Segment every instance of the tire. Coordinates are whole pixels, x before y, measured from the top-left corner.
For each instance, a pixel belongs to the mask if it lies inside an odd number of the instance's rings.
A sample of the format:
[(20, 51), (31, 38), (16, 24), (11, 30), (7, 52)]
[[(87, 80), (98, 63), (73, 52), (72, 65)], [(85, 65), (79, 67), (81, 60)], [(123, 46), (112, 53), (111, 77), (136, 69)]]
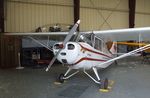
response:
[(58, 78), (58, 81), (61, 83), (65, 82), (64, 81), (63, 77), (64, 79), (64, 74), (60, 74)]
[(108, 79), (106, 77), (103, 84), (103, 88), (105, 89), (108, 89)]

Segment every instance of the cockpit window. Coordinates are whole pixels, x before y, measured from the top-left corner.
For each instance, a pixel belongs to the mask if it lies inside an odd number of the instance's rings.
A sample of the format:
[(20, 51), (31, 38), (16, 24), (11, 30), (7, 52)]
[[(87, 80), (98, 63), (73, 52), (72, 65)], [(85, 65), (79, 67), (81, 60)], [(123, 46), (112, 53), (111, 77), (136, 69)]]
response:
[(92, 43), (92, 39), (90, 38), (92, 38), (91, 34), (82, 34), (77, 38), (79, 39), (76, 41), (80, 42), (85, 42), (92, 46), (93, 46)]
[(95, 43), (94, 48), (98, 50), (103, 50), (101, 49), (102, 47), (102, 42), (100, 38), (99, 40), (96, 36), (95, 39)]
[(55, 44), (54, 47), (54, 49), (59, 49), (59, 44)]
[(75, 47), (73, 44), (68, 44), (68, 50), (73, 50)]

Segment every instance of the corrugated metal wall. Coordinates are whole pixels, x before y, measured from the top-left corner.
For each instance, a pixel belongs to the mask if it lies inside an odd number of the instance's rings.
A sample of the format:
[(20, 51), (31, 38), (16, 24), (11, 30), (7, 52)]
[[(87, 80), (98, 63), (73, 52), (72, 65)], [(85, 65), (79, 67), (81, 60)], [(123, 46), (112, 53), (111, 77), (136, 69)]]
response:
[[(49, 24), (54, 24), (58, 23), (67, 24), (73, 24), (73, 0), (9, 0), (6, 2), (5, 15), (5, 31), (8, 32), (28, 32), (36, 29), (37, 27)], [(128, 28), (128, 0), (80, 0), (80, 17), (81, 21), (80, 28), (81, 31), (94, 30), (107, 29), (124, 28)], [(135, 21), (135, 27), (137, 27), (150, 26), (150, 8), (149, 3), (150, 5), (150, 0), (137, 0)]]
[[(44, 1), (36, 0), (10, 0), (12, 1), (7, 1), (6, 6), (7, 6), (6, 11), (5, 28), (6, 26), (5, 31), (8, 32), (28, 32), (33, 30), (40, 26), (44, 26), (43, 25), (60, 23), (67, 24), (72, 24), (73, 22), (73, 12), (72, 1), (70, 0), (48, 0), (50, 1), (42, 0)], [(61, 1), (63, 2), (60, 2)]]
[(150, 26), (150, 5), (149, 7), (150, 3), (150, 0), (137, 0), (136, 3), (136, 10), (137, 14), (136, 12), (135, 23), (135, 27), (142, 27), (147, 26), (145, 27)]
[[(82, 19), (84, 23), (85, 24), (81, 25), (82, 30), (93, 30), (97, 29), (95, 30), (106, 29), (117, 28), (128, 27), (128, 11), (127, 13), (128, 7), (128, 0), (81, 0), (81, 21)], [(86, 6), (85, 4), (86, 1)]]
[[(87, 30), (94, 30), (107, 29), (124, 28), (128, 28), (129, 23), (128, 22), (129, 18), (128, 13), (128, 0), (81, 0), (81, 13), (80, 17), (83, 23), (80, 28), (80, 29), (84, 31)], [(137, 0), (136, 3), (136, 8), (135, 23), (135, 27), (139, 27), (150, 26), (150, 8), (149, 3), (150, 5), (150, 0)]]

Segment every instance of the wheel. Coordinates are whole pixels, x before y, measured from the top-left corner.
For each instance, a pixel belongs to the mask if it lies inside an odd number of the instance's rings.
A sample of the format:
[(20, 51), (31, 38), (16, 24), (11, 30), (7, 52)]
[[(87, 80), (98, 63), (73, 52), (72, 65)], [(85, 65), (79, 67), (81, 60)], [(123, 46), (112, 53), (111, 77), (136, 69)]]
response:
[(105, 78), (103, 86), (104, 89), (108, 89), (108, 80), (109, 79)]
[(63, 77), (64, 79), (64, 74), (60, 74), (58, 78), (58, 81), (61, 83), (65, 82), (64, 81)]

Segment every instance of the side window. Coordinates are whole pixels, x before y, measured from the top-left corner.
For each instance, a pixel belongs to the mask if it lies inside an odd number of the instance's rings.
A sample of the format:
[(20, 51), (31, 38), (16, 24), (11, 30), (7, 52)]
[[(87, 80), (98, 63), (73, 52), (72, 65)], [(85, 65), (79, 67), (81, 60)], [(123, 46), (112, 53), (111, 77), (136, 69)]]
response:
[(95, 43), (94, 48), (98, 50), (102, 50), (101, 47), (102, 44), (100, 39), (99, 39), (95, 37)]

